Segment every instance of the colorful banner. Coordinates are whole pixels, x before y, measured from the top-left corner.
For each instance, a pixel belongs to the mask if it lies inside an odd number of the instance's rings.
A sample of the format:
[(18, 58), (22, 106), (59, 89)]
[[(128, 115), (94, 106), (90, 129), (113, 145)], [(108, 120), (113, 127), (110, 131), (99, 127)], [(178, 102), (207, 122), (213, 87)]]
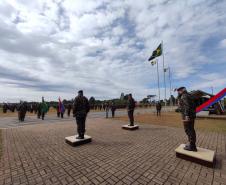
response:
[(209, 99), (209, 100), (202, 104), (198, 107), (196, 109), (196, 113), (197, 113), (208, 108), (219, 101), (225, 96), (226, 96), (226, 88), (224, 88), (224, 89), (214, 96)]

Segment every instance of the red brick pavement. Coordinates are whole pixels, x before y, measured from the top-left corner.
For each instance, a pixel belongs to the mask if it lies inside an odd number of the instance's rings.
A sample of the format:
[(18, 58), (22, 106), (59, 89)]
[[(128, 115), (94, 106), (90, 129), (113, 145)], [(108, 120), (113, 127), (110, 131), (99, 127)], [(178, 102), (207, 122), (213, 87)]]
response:
[(159, 185), (164, 184), (168, 185), (175, 184), (179, 184), (183, 185), (190, 184), (202, 185), (206, 184), (221, 185), (226, 184), (226, 154), (225, 150), (226, 140), (226, 134), (198, 132), (198, 145), (207, 148), (212, 149), (217, 151), (217, 165), (215, 169), (208, 168), (191, 162), (176, 158), (174, 150), (177, 146), (186, 140), (183, 129), (163, 127), (142, 124), (140, 129), (136, 131), (129, 131), (120, 129), (123, 122), (103, 119), (89, 119), (87, 125), (87, 132), (93, 139), (92, 143), (77, 147), (72, 147), (65, 143), (64, 138), (74, 134), (76, 128), (75, 123), (69, 122), (65, 122), (53, 124), (46, 124), (32, 125), (16, 128), (3, 130), (3, 155), (0, 164), (0, 185), (6, 185), (17, 184), (24, 185), (29, 184), (40, 185), (44, 184), (49, 185), (55, 185), (94, 184), (99, 185), (110, 184), (125, 184), (129, 185), (148, 184)]

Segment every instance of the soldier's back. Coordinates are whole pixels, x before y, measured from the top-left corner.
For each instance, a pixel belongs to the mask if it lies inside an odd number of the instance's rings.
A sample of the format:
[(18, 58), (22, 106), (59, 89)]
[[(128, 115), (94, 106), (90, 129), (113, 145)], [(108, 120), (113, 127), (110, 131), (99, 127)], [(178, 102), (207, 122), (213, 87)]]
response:
[(86, 115), (89, 110), (89, 108), (88, 99), (84, 96), (77, 96), (74, 101), (74, 111), (75, 115), (79, 116), (82, 115), (80, 116)]

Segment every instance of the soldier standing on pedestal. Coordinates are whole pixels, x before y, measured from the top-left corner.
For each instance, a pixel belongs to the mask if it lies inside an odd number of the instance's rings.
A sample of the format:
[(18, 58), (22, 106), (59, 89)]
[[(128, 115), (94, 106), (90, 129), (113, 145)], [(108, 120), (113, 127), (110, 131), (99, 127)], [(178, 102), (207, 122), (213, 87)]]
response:
[(84, 96), (83, 95), (83, 91), (81, 90), (79, 91), (78, 92), (78, 96), (75, 98), (73, 108), (73, 113), (76, 118), (77, 125), (77, 129), (78, 135), (76, 138), (77, 139), (84, 139), (85, 129), (85, 123), (87, 115), (90, 109), (89, 103), (88, 99)]
[(128, 115), (130, 122), (129, 126), (134, 126), (134, 114), (133, 116), (135, 107), (135, 102), (132, 96), (132, 94), (129, 94), (128, 97), (127, 107)]
[(184, 126), (185, 131), (188, 137), (189, 143), (184, 148), (185, 150), (192, 151), (197, 151), (196, 144), (196, 133), (194, 127), (195, 120), (196, 116), (196, 110), (195, 103), (191, 94), (188, 93), (185, 87), (181, 87), (177, 89), (178, 93), (179, 108), (181, 112)]

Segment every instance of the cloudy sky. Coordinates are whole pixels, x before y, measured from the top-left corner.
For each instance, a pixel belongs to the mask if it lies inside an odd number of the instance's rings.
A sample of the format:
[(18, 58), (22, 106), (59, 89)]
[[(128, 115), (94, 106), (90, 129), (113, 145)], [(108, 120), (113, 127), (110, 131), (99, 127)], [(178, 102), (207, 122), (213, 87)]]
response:
[[(165, 66), (171, 68), (173, 88), (180, 86), (185, 86), (190, 90), (201, 89), (210, 92), (212, 86), (215, 93), (226, 86), (226, 1), (222, 0), (142, 0), (136, 1), (130, 0), (36, 0), (0, 0), (0, 101), (41, 100), (41, 96), (54, 100), (60, 96), (67, 99), (71, 99), (79, 89), (83, 89), (88, 97), (93, 96), (97, 99), (112, 98), (119, 97), (121, 92), (127, 93), (131, 91), (136, 99), (140, 99), (150, 94), (157, 94), (157, 85), (156, 66), (152, 66), (147, 60), (155, 48), (163, 41), (165, 60)], [(162, 57), (158, 58), (160, 72), (161, 98), (164, 94), (162, 62)], [(169, 95), (168, 72), (166, 75), (167, 89)]]

